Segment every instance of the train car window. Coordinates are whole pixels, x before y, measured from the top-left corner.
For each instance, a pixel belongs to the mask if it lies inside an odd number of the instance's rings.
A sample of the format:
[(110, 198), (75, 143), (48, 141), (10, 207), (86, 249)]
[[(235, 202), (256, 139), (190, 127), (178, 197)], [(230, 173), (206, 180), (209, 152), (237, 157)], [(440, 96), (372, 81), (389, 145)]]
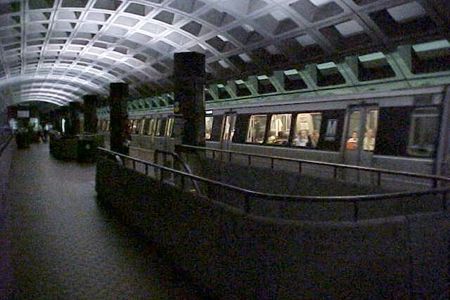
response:
[(147, 117), (145, 120), (144, 118), (144, 123), (142, 133), (143, 134), (147, 135), (149, 128), (149, 121), (150, 121)]
[(320, 130), (322, 118), (322, 113), (316, 112), (310, 113), (298, 113), (295, 120), (294, 136), (292, 142), (292, 146), (311, 148), (317, 148), (320, 136)]
[(205, 119), (205, 140), (209, 140), (211, 139), (213, 124), (213, 116), (206, 116)]
[(249, 123), (250, 115), (246, 114), (245, 115), (241, 114), (238, 114), (236, 120), (235, 127), (235, 131), (233, 141), (235, 143), (245, 143), (246, 139), (247, 131), (247, 127)]
[(437, 137), (437, 133), (439, 128), (439, 115), (437, 107), (428, 107), (426, 108), (418, 108), (414, 110), (411, 116), (411, 125), (408, 144), (407, 153), (412, 156), (429, 157), (433, 156), (435, 149), (435, 145)]
[(233, 140), (234, 132), (235, 132), (234, 128), (236, 117), (235, 113), (231, 115), (226, 115), (225, 120), (223, 133), (222, 138), (223, 141), (231, 141)]
[(250, 118), (249, 123), (246, 141), (248, 143), (258, 143), (262, 144), (264, 141), (267, 119), (267, 115), (252, 115)]
[(174, 123), (174, 119), (175, 118), (172, 117), (168, 118), (168, 119), (166, 123), (165, 130), (165, 136), (170, 137), (172, 136), (173, 129)]
[(221, 133), (223, 116), (214, 116), (213, 119), (212, 129), (210, 141), (219, 141)]
[(410, 107), (384, 107), (380, 108), (376, 143), (374, 151), (375, 154), (385, 155), (406, 156), (407, 152), (408, 140), (412, 108)]
[(160, 129), (158, 133), (158, 136), (164, 136), (165, 134), (165, 129), (167, 121), (167, 118), (161, 118), (160, 125)]
[(162, 129), (162, 118), (158, 118), (156, 121), (154, 135), (156, 136), (160, 136)]
[(345, 146), (346, 150), (357, 150), (358, 146), (359, 134), (361, 118), (361, 112), (358, 110), (351, 112), (349, 119), (349, 124), (346, 137), (346, 141)]
[(284, 145), (288, 145), (291, 123), (291, 114), (275, 114), (271, 116), (269, 132), (267, 142), (267, 144)]
[(366, 151), (374, 151), (375, 147), (376, 138), (376, 134), (378, 126), (378, 109), (370, 109), (366, 115), (366, 120), (364, 136), (363, 141), (363, 150)]
[(153, 136), (154, 134), (155, 129), (156, 125), (156, 119), (152, 118), (150, 120), (148, 133), (146, 133), (150, 136)]
[(329, 111), (324, 111), (320, 114), (322, 115), (321, 121), (319, 141), (316, 149), (334, 151), (339, 151), (341, 143), (341, 139), (342, 135), (345, 116), (346, 110), (331, 110)]

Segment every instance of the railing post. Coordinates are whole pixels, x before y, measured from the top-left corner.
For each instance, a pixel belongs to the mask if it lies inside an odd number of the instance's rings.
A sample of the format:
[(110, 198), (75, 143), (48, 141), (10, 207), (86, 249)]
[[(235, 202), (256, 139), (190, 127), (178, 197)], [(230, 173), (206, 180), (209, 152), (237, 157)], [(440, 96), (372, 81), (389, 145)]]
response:
[(159, 169), (160, 173), (160, 181), (162, 184), (163, 181), (163, 177), (164, 179), (163, 174), (163, 169)]
[(274, 159), (275, 158), (271, 157), (271, 169), (274, 169)]
[(145, 175), (149, 176), (148, 175), (148, 164), (145, 164)]
[(333, 173), (334, 179), (337, 179), (337, 166), (334, 166), (334, 175)]
[(245, 196), (245, 211), (246, 213), (250, 213), (251, 208), (250, 207), (250, 195), (246, 193)]
[(248, 155), (248, 166), (251, 166), (251, 155)]
[(181, 175), (180, 174), (181, 178), (181, 186), (183, 192), (185, 189), (185, 176)]
[(216, 155), (215, 156), (216, 152), (215, 150), (212, 150), (212, 158), (215, 159)]
[(380, 186), (381, 186), (381, 172), (379, 171), (377, 171), (377, 185)]
[(302, 164), (300, 161), (298, 165), (299, 174), (303, 173), (302, 172)]
[(358, 202), (359, 201), (355, 200), (353, 201), (354, 209), (354, 217), (353, 215), (354, 222), (357, 222), (358, 220), (359, 209)]
[(132, 160), (133, 171), (134, 170), (136, 170), (136, 164), (135, 160)]

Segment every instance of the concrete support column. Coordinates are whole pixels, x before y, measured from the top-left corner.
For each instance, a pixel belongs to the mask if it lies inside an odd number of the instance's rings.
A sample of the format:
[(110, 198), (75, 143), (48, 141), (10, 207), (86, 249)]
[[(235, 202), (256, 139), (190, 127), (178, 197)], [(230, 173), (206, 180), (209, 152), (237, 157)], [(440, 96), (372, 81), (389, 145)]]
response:
[(80, 117), (82, 106), (81, 108), (81, 103), (77, 102), (70, 102), (69, 105), (69, 124), (67, 132), (70, 135), (75, 135), (80, 134), (81, 125), (80, 121)]
[(128, 88), (128, 84), (124, 83), (110, 83), (110, 99), (109, 97), (110, 105), (110, 122), (111, 126), (110, 137), (110, 146), (111, 150), (119, 153), (128, 154), (128, 148), (125, 144), (127, 138), (128, 132), (128, 121), (127, 106)]
[(86, 95), (83, 97), (84, 103), (84, 131), (88, 133), (97, 133), (97, 114), (96, 110), (98, 101), (98, 96), (96, 95)]
[(174, 133), (176, 138), (181, 138), (181, 143), (196, 146), (205, 146), (205, 111), (204, 96), (205, 74), (205, 58), (204, 54), (193, 52), (174, 53), (174, 71), (175, 95), (174, 113), (178, 115), (175, 120)]

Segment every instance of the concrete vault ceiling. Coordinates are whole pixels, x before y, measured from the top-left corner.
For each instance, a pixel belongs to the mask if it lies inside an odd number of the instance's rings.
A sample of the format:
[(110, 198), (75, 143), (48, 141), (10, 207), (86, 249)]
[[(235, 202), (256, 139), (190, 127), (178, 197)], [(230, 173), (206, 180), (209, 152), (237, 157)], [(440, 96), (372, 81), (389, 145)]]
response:
[(80, 100), (83, 95), (94, 93), (107, 96), (109, 82), (129, 82), (132, 96), (137, 97), (170, 88), (174, 52), (197, 51), (205, 54), (210, 79), (236, 78), (260, 72), (269, 72), (276, 68), (299, 66), (305, 63), (338, 57), (352, 53), (364, 53), (376, 49), (389, 49), (405, 43), (447, 38), (450, 25), (449, 0), (391, 0), (387, 1), (367, 0), (129, 0), (0, 0), (0, 99), (2, 106), (28, 101), (43, 101), (61, 105)]

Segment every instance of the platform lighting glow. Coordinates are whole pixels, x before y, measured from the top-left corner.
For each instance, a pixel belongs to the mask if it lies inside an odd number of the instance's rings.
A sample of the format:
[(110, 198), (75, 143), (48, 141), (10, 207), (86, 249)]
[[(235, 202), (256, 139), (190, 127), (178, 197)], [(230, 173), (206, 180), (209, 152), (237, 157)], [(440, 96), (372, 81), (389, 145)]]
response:
[(256, 77), (258, 78), (256, 79), (261, 80), (268, 80), (269, 79), (267, 75), (261, 75)]
[(218, 38), (225, 42), (229, 41), (225, 36), (218, 34), (220, 35), (217, 35)]
[(243, 80), (235, 80), (235, 82), (237, 85), (241, 85), (245, 83)]
[(397, 6), (390, 8), (387, 9), (387, 11), (396, 22), (400, 23), (409, 21), (411, 19), (415, 19), (426, 14), (426, 13), (422, 6), (418, 3), (414, 1), (408, 3)]

